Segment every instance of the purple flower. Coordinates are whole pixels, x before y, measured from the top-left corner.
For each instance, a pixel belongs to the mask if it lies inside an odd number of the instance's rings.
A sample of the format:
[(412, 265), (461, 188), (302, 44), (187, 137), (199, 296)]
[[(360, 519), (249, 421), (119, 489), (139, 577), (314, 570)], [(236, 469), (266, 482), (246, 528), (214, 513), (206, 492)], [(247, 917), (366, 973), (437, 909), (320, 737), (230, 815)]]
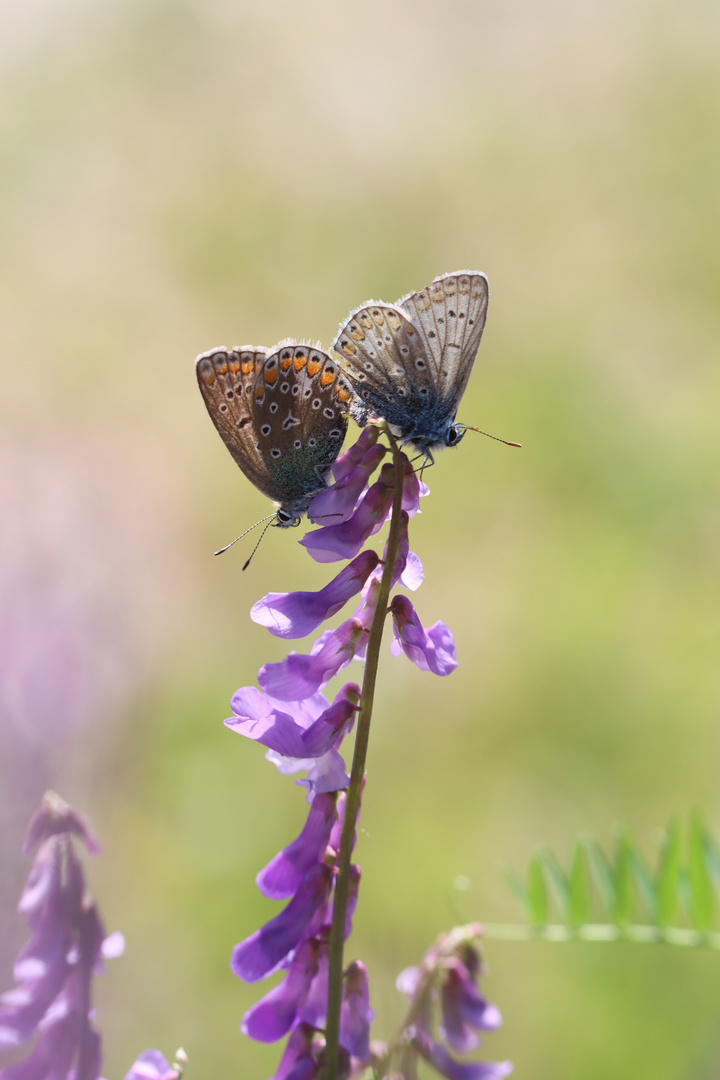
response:
[(309, 929), (316, 913), (327, 901), (333, 883), (333, 869), (319, 862), (311, 867), (302, 879), (292, 899), (282, 912), (234, 948), (231, 961), (231, 967), (235, 974), (246, 982), (254, 982), (271, 973), (299, 943)]
[(394, 640), (391, 647), (393, 654), (398, 655), (402, 652), (422, 670), (429, 671), (437, 675), (449, 675), (457, 666), (453, 635), (449, 628), (439, 620), (425, 632), (410, 599), (398, 593), (393, 599), (390, 606), (393, 618)]
[(352, 1057), (358, 1058), (366, 1064), (370, 1057), (369, 1036), (371, 1023), (374, 1017), (374, 1012), (370, 1007), (367, 975), (365, 967), (360, 961), (354, 961), (349, 965), (344, 978), (343, 993), (343, 1000), (341, 1008), (340, 1037), (341, 1044), (346, 1048)]
[(172, 1068), (162, 1053), (154, 1049), (148, 1049), (139, 1056), (123, 1080), (178, 1080), (180, 1074)]
[(378, 434), (377, 429), (365, 429), (357, 442), (338, 458), (332, 468), (337, 483), (323, 491), (313, 499), (308, 512), (308, 517), (313, 523), (322, 518), (334, 519), (328, 524), (338, 524), (347, 519), (354, 511), (359, 497), (365, 489), (371, 475), (379, 465), (386, 451), (385, 447), (376, 445)]
[[(225, 721), (228, 727), (260, 743), (283, 757), (297, 759), (315, 758), (327, 753), (342, 736), (356, 711), (359, 692), (358, 684), (348, 683), (338, 694), (333, 704), (329, 705), (322, 694), (314, 694), (310, 704), (279, 702), (250, 687), (237, 692), (232, 699), (233, 708), (237, 710), (236, 716)], [(291, 714), (290, 707), (306, 705), (298, 709), (299, 721)], [(323, 712), (317, 711), (324, 705)]]
[(316, 592), (269, 593), (253, 606), (250, 613), (255, 622), (267, 627), (273, 635), (284, 638), (302, 638), (314, 631), (323, 622), (339, 611), (349, 599), (361, 590), (370, 573), (375, 569), (379, 560), (375, 551), (368, 550), (363, 552), (339, 573), (327, 586)]
[(288, 1033), (296, 1021), (298, 1010), (306, 998), (310, 987), (318, 972), (320, 942), (314, 938), (303, 940), (296, 950), (285, 978), (249, 1010), (245, 1014), (241, 1027), (244, 1034), (258, 1041), (267, 1042), (275, 1041)]
[(258, 673), (258, 682), (265, 692), (281, 700), (302, 701), (312, 696), (354, 658), (366, 632), (364, 626), (354, 618), (342, 623), (335, 631), (328, 631), (320, 636), (313, 646), (309, 655), (297, 654), (293, 651), (282, 662), (265, 664)]
[(508, 1061), (496, 1063), (489, 1062), (457, 1062), (441, 1044), (435, 1042), (425, 1031), (416, 1030), (412, 1040), (423, 1058), (429, 1062), (440, 1074), (450, 1080), (501, 1080), (512, 1072), (513, 1068), (512, 1063)]
[(273, 899), (284, 899), (293, 895), (310, 867), (321, 861), (337, 819), (336, 794), (322, 793), (313, 798), (306, 823), (298, 837), (275, 856), (257, 876), (256, 880), (259, 890), (266, 896)]
[(289, 1040), (276, 1072), (271, 1080), (313, 1080), (321, 1066), (314, 1053), (313, 1040), (316, 1033), (308, 1024), (300, 1024), (294, 1030)]
[(72, 1073), (74, 1080), (98, 1080), (101, 1063), (101, 1038), (92, 1026), (91, 983), (93, 974), (103, 969), (102, 959), (122, 952), (122, 935), (106, 936), (95, 903), (86, 890), (82, 866), (75, 852), (73, 836), (81, 838), (92, 851), (98, 848), (82, 819), (59, 797), (49, 791), (29, 827), (25, 851), (40, 843), (18, 910), (26, 916), (33, 935), (20, 954), (15, 967), (15, 978), (21, 985), (3, 995), (0, 1010), (0, 1047), (16, 1047), (38, 1034), (32, 1053), (22, 1062), (0, 1071), (3, 1080), (54, 1080)]
[(458, 957), (453, 957), (449, 963), (441, 990), (442, 1024), (441, 1033), (452, 1049), (459, 1053), (465, 1053), (475, 1048), (480, 1042), (474, 1032), (496, 1030), (501, 1024), (501, 1017), (498, 1009), (481, 996), (475, 980), (480, 971), (479, 956), (472, 946), (468, 946), (468, 950), (477, 962), (467, 965)]
[(351, 517), (339, 524), (326, 526), (305, 535), (300, 542), (317, 562), (330, 562), (342, 559), (352, 559), (358, 554), (366, 540), (384, 524), (392, 504), (394, 481), (394, 470), (392, 465), (386, 464), (381, 470), (380, 477), (370, 488)]

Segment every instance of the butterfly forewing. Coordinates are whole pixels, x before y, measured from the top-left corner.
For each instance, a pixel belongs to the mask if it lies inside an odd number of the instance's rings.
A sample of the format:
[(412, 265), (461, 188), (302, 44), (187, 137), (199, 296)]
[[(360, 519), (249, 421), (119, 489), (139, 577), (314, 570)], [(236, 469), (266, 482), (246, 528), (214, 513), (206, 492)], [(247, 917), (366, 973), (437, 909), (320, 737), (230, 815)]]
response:
[(440, 276), (424, 289), (401, 298), (398, 304), (408, 315), (418, 330), (433, 367), (439, 408), (453, 418), (466, 387), (480, 342), (485, 323), (489, 296), (487, 278), (480, 272), (460, 271)]

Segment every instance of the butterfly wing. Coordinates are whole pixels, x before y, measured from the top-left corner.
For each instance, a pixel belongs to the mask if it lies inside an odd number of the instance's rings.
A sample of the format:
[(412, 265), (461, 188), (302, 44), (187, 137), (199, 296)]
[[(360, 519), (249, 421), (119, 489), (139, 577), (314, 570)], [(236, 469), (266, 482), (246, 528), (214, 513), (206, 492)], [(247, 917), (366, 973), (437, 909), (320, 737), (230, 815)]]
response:
[(196, 359), (196, 371), (200, 390), (209, 414), (223, 441), (243, 473), (263, 494), (272, 499), (277, 498), (274, 485), (257, 445), (253, 420), (253, 397), (256, 381), (268, 356), (268, 350), (262, 347), (246, 347), (233, 350), (218, 348), (203, 353)]
[(320, 348), (288, 342), (282, 344), (267, 356), (255, 382), (252, 398), (252, 416), (256, 450), (264, 464), (275, 493), (269, 496), (280, 502), (293, 514), (305, 512), (308, 497), (323, 487), (325, 474), (337, 457), (347, 430), (348, 422), (346, 412), (352, 393), (337, 364)]
[(427, 287), (418, 292), (410, 293), (398, 301), (398, 306), (406, 313), (418, 330), (424, 351), (431, 361), (439, 411), (450, 420), (454, 417), (470, 376), (485, 324), (489, 295), (487, 277), (480, 272), (460, 271), (439, 276)]
[(332, 348), (343, 358), (346, 371), (360, 402), (358, 410), (353, 406), (353, 416), (357, 412), (361, 424), (370, 416), (383, 418), (398, 429), (403, 438), (409, 439), (426, 426), (427, 415), (432, 412), (436, 391), (434, 371), (421, 336), (408, 314), (396, 305), (371, 301), (355, 310), (341, 326)]

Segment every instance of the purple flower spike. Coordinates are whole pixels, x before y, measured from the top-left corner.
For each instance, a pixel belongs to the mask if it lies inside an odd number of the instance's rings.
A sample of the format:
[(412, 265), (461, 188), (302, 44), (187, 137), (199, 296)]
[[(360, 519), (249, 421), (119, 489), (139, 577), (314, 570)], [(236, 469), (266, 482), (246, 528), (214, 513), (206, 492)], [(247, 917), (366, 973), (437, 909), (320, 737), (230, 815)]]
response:
[(393, 599), (390, 606), (393, 618), (394, 639), (391, 648), (394, 655), (404, 652), (407, 657), (421, 669), (442, 676), (450, 674), (457, 666), (457, 662), (452, 631), (439, 620), (425, 632), (410, 599), (398, 593)]
[(352, 1056), (360, 1059), (363, 1063), (368, 1063), (370, 1056), (369, 1035), (374, 1013), (370, 1007), (368, 982), (365, 966), (359, 961), (354, 961), (348, 967), (344, 980), (340, 1027), (340, 1041)]
[(327, 526), (306, 534), (300, 542), (309, 552), (313, 559), (322, 563), (354, 558), (358, 553), (367, 539), (382, 526), (392, 505), (394, 478), (394, 471), (391, 465), (384, 465), (379, 478), (371, 487), (356, 510), (349, 519), (339, 524)]
[(53, 793), (47, 793), (29, 828), (26, 849), (41, 843), (18, 908), (27, 917), (32, 933), (15, 966), (15, 976), (20, 986), (3, 995), (0, 1010), (0, 1047), (18, 1047), (34, 1036), (39, 1036), (30, 1055), (23, 1061), (0, 1071), (3, 1080), (52, 1080), (72, 1075), (75, 1080), (98, 1080), (101, 1063), (101, 1038), (92, 1025), (91, 984), (93, 974), (102, 970), (103, 955), (117, 955), (122, 938), (117, 934), (109, 942), (93, 899), (86, 891), (83, 870), (74, 848), (73, 835), (98, 848), (81, 817)]
[(454, 1059), (441, 1044), (436, 1043), (426, 1032), (417, 1030), (412, 1041), (422, 1056), (443, 1076), (450, 1080), (501, 1080), (513, 1071), (513, 1064), (508, 1061), (496, 1063), (488, 1062), (459, 1062)]
[(312, 696), (354, 658), (365, 629), (359, 621), (351, 618), (334, 631), (329, 631), (319, 637), (308, 655), (292, 653), (282, 662), (265, 664), (258, 673), (258, 681), (263, 690), (280, 700), (301, 701)]
[(327, 846), (337, 818), (336, 795), (325, 793), (314, 796), (305, 826), (297, 838), (274, 857), (256, 877), (256, 883), (261, 893), (272, 899), (286, 899), (294, 894), (307, 871), (316, 863), (320, 862)]
[[(480, 1041), (473, 1031), (488, 1031), (497, 1029), (501, 1023), (501, 1017), (498, 1009), (481, 996), (470, 970), (459, 958), (454, 957), (450, 963), (441, 991), (442, 1015), (442, 1034), (452, 1049), (459, 1053), (465, 1053), (475, 1048)], [(479, 963), (476, 970), (479, 973)]]
[(240, 1030), (249, 1037), (262, 1042), (273, 1042), (287, 1034), (295, 1022), (301, 1004), (307, 996), (310, 985), (317, 973), (320, 944), (316, 939), (305, 939), (297, 948), (285, 979), (266, 995), (245, 1014)]
[(332, 885), (333, 873), (331, 868), (323, 864), (315, 864), (304, 876), (293, 898), (282, 912), (234, 948), (231, 961), (231, 967), (235, 974), (246, 982), (254, 982), (271, 973), (299, 943), (311, 923), (316, 912), (326, 901)]
[[(321, 523), (325, 526), (337, 525), (348, 519), (355, 509), (359, 498), (366, 487), (372, 474), (377, 468), (386, 452), (383, 446), (373, 445), (360, 455), (356, 464), (331, 487), (324, 490), (313, 499), (307, 515), (313, 524), (318, 523), (319, 519), (327, 519)], [(350, 453), (356, 448), (352, 447)]]
[(369, 575), (380, 562), (376, 552), (369, 550), (363, 552), (347, 566), (322, 590), (315, 592), (269, 593), (252, 607), (250, 614), (255, 622), (267, 627), (273, 635), (284, 638), (301, 638), (311, 633), (325, 621), (340, 610), (350, 598), (360, 592)]
[(154, 1048), (145, 1051), (140, 1055), (126, 1075), (124, 1080), (178, 1080), (180, 1074), (171, 1067), (162, 1053)]

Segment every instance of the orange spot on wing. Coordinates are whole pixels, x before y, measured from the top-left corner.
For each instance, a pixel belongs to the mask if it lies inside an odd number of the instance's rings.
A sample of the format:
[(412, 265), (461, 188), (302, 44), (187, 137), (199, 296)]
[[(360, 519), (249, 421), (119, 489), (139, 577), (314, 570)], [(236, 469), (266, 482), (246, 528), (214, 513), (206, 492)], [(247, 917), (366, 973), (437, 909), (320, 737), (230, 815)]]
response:
[(300, 372), (305, 366), (307, 359), (304, 355), (300, 355), (295, 357), (293, 364), (296, 372)]
[(328, 371), (324, 371), (320, 378), (320, 382), (322, 387), (326, 387), (332, 384), (335, 380), (336, 376)]
[(321, 364), (316, 361), (310, 360), (307, 365), (307, 372), (310, 377), (314, 377), (320, 370)]
[(229, 361), (229, 369), (231, 373), (235, 374), (239, 372), (240, 368), (240, 362), (238, 357), (232, 357)]
[(283, 372), (288, 371), (292, 363), (292, 359), (290, 357), (280, 360), (280, 367)]
[(243, 375), (248, 375), (252, 374), (254, 369), (254, 365), (252, 361), (247, 361), (242, 363), (241, 370)]
[(277, 368), (267, 369), (266, 367), (265, 374), (265, 381), (271, 386), (273, 386), (277, 380), (278, 376)]
[(215, 367), (216, 371), (219, 375), (224, 375), (228, 372), (228, 367), (226, 358), (222, 357), (216, 357)]

